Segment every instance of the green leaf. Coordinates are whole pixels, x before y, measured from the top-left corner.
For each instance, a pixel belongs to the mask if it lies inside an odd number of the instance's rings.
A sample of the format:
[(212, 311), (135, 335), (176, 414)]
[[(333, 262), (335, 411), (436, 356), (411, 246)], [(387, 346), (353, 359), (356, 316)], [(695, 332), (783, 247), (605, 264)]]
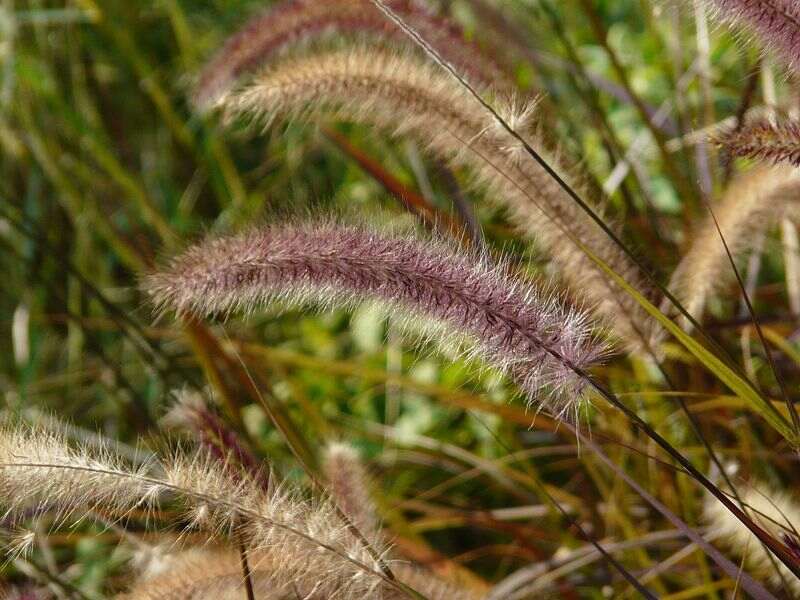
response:
[(800, 438), (791, 425), (770, 402), (761, 396), (748, 381), (742, 378), (722, 360), (685, 332), (638, 291), (629, 284), (603, 261), (578, 241), (584, 252), (628, 294), (633, 298), (713, 374), (747, 404), (750, 408), (761, 416), (778, 432), (794, 446), (800, 446)]

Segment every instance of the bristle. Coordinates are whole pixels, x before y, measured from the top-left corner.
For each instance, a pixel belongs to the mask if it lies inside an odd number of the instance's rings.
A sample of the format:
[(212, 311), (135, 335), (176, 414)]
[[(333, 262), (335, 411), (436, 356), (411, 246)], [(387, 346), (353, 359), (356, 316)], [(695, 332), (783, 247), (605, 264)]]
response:
[(776, 121), (762, 118), (747, 123), (741, 127), (725, 130), (717, 133), (711, 137), (711, 141), (726, 150), (731, 156), (748, 158), (776, 163), (787, 163), (800, 168), (800, 123), (793, 120), (783, 119)]
[(264, 303), (278, 300), (294, 305), (306, 304), (349, 306), (366, 300), (381, 301), (415, 316), (427, 318), (448, 328), (454, 335), (466, 337), (474, 354), (512, 375), (531, 402), (538, 401), (554, 416), (573, 415), (580, 406), (587, 382), (578, 372), (590, 368), (605, 352), (605, 347), (593, 337), (587, 315), (563, 304), (550, 294), (510, 275), (504, 267), (488, 265), (478, 257), (457, 252), (448, 246), (382, 235), (363, 228), (326, 223), (312, 223), (296, 226), (272, 226), (231, 237), (211, 239), (190, 249), (163, 270), (147, 279), (144, 286), (156, 304), (183, 313), (224, 314), (241, 309), (248, 311)]
[(267, 488), (270, 475), (264, 470), (250, 450), (243, 444), (238, 435), (207, 403), (203, 394), (192, 389), (183, 389), (174, 391), (175, 403), (162, 422), (167, 426), (183, 428), (198, 437), (200, 443), (210, 456), (214, 456), (233, 478), (245, 477), (249, 478)]
[(357, 452), (352, 446), (342, 443), (330, 443), (324, 451), (322, 468), (328, 483), (328, 488), (332, 499), (358, 530), (369, 537), (377, 535), (379, 528), (378, 518), (374, 510), (373, 503), (369, 496), (369, 479)]
[(775, 52), (793, 70), (800, 71), (800, 4), (793, 0), (706, 0), (707, 4), (724, 20), (746, 28), (754, 32), (765, 46)]
[[(710, 532), (719, 543), (724, 545), (735, 555), (743, 558), (745, 567), (755, 575), (771, 581), (777, 589), (784, 589), (785, 584), (789, 586), (792, 592), (792, 597), (800, 597), (800, 580), (786, 567), (778, 561), (771, 559), (767, 551), (750, 530), (746, 527), (715, 499), (708, 496), (705, 503), (704, 517), (710, 528)], [(739, 497), (756, 523), (776, 538), (784, 541), (789, 548), (800, 550), (800, 505), (794, 496), (786, 492), (776, 490), (762, 484), (744, 486), (737, 490)]]
[[(731, 183), (723, 198), (713, 209), (721, 231), (734, 259), (740, 259), (742, 254), (749, 249), (759, 233), (764, 232), (784, 216), (800, 214), (800, 204), (797, 199), (800, 192), (800, 170), (789, 166), (756, 167)], [(707, 300), (711, 295), (733, 279), (733, 274), (727, 253), (713, 220), (708, 217), (695, 233), (689, 250), (673, 273), (669, 287), (687, 311), (696, 319), (701, 319)]]
[[(486, 197), (506, 208), (519, 228), (551, 256), (559, 278), (566, 282), (576, 298), (585, 299), (604, 323), (632, 349), (643, 349), (657, 336), (653, 324), (641, 307), (610, 279), (576, 243), (577, 239), (636, 288), (644, 288), (637, 268), (592, 219), (569, 196), (544, 168), (526, 156), (519, 141), (502, 129), (460, 86), (433, 66), (410, 55), (363, 48), (324, 53), (282, 62), (260, 74), (249, 87), (228, 97), (224, 103), (229, 117), (240, 115), (266, 124), (277, 118), (337, 118), (375, 124), (397, 135), (410, 135), (454, 168), (467, 167), (486, 191)], [(527, 127), (528, 140), (565, 180), (575, 183), (568, 170)], [(521, 126), (532, 117), (525, 104), (511, 102), (506, 112)]]
[[(290, 49), (319, 38), (369, 35), (379, 40), (388, 40), (397, 45), (407, 45), (404, 34), (393, 24), (385, 19), (368, 0), (327, 0), (323, 3), (304, 0), (287, 0), (272, 7), (246, 24), (225, 42), (222, 48), (200, 74), (194, 93), (195, 106), (204, 111), (214, 106), (234, 88), (240, 78)], [(458, 68), (472, 79), (486, 85), (507, 85), (507, 78), (499, 67), (476, 46), (466, 41), (463, 33), (455, 24), (435, 15), (416, 0), (391, 0), (389, 4), (424, 33), (429, 40)]]

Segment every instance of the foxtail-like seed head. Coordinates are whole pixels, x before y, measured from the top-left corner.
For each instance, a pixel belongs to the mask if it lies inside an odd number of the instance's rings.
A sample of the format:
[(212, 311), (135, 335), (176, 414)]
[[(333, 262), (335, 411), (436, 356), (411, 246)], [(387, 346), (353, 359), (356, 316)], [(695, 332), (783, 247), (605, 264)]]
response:
[[(786, 165), (757, 167), (740, 176), (731, 183), (720, 202), (712, 206), (719, 228), (734, 259), (740, 259), (743, 253), (752, 248), (754, 241), (782, 217), (800, 218), (800, 169)], [(708, 216), (694, 233), (689, 249), (674, 271), (668, 287), (690, 315), (699, 320), (702, 316), (709, 297), (734, 278), (727, 252), (713, 219)], [(669, 310), (670, 306), (665, 301), (661, 310)], [(684, 326), (688, 329), (689, 323), (684, 321)]]
[(353, 447), (345, 443), (331, 443), (325, 449), (323, 455), (322, 468), (328, 484), (328, 490), (332, 499), (359, 531), (369, 536), (375, 535), (379, 530), (379, 523), (369, 491), (369, 479), (360, 457)]
[(430, 243), (378, 233), (361, 227), (324, 223), (311, 223), (299, 225), (271, 226), (228, 237), (214, 238), (194, 246), (145, 281), (144, 287), (158, 306), (182, 313), (225, 314), (238, 310), (250, 311), (266, 302), (279, 301), (295, 305), (349, 306), (369, 299), (391, 305), (415, 324), (429, 320), (451, 339), (463, 342), (468, 352), (509, 373), (517, 381), (531, 402), (540, 400), (549, 412), (558, 416), (575, 415), (585, 397), (587, 380), (584, 372), (602, 358), (607, 348), (594, 337), (588, 314), (563, 304), (551, 293), (511, 275), (504, 266), (494, 266), (477, 256), (460, 253), (442, 243)]
[[(60, 433), (42, 429), (5, 426), (0, 429), (0, 506), (5, 511), (6, 523), (25, 520), (45, 511), (59, 524), (90, 518), (92, 509), (122, 516), (167, 505), (175, 521), (168, 524), (180, 534), (200, 534), (216, 544), (239, 544), (270, 565), (269, 584), (284, 590), (298, 589), (305, 596), (343, 600), (355, 597), (387, 597), (391, 586), (382, 574), (376, 557), (386, 553), (386, 546), (380, 538), (369, 539), (371, 551), (339, 517), (333, 505), (327, 500), (307, 500), (300, 491), (274, 484), (268, 489), (249, 478), (232, 478), (216, 459), (201, 452), (194, 454), (176, 453), (147, 466), (132, 468), (110, 448), (89, 448), (71, 445)], [(164, 522), (154, 518), (147, 522)]]
[(800, 71), (800, 4), (794, 0), (705, 0), (706, 4), (723, 20), (746, 28), (756, 34), (761, 42), (769, 49), (773, 51), (794, 71)]
[(719, 132), (711, 136), (711, 141), (727, 151), (731, 156), (748, 158), (776, 163), (787, 163), (795, 167), (800, 167), (800, 122), (787, 119), (776, 120), (761, 118), (746, 123), (741, 127), (730, 128)]
[[(793, 597), (800, 596), (800, 580), (785, 566), (778, 561), (771, 559), (769, 553), (750, 530), (718, 501), (709, 495), (706, 499), (704, 509), (704, 518), (710, 529), (709, 533), (722, 545), (744, 560), (744, 566), (755, 575), (769, 580), (779, 589), (789, 586)], [(792, 550), (800, 550), (800, 504), (796, 495), (759, 483), (754, 482), (737, 490), (739, 496), (749, 515), (760, 526), (776, 538), (781, 540)]]
[[(286, 52), (308, 43), (331, 37), (341, 40), (343, 36), (357, 39), (367, 37), (402, 47), (408, 47), (407, 40), (402, 31), (382, 15), (369, 0), (285, 0), (252, 19), (227, 40), (199, 75), (194, 91), (194, 103), (201, 110), (208, 110), (216, 105), (239, 84), (241, 79)], [(500, 67), (473, 44), (467, 41), (457, 25), (432, 13), (428, 8), (416, 0), (389, 0), (389, 5), (422, 32), (431, 43), (450, 61), (472, 79), (485, 85), (509, 86), (508, 79)]]
[(257, 459), (241, 440), (239, 436), (212, 407), (207, 401), (206, 394), (187, 388), (172, 392), (176, 401), (161, 423), (166, 426), (184, 429), (197, 437), (202, 448), (211, 456), (215, 457), (223, 468), (227, 470), (232, 478), (248, 477), (266, 489), (269, 484), (269, 475), (259, 463)]

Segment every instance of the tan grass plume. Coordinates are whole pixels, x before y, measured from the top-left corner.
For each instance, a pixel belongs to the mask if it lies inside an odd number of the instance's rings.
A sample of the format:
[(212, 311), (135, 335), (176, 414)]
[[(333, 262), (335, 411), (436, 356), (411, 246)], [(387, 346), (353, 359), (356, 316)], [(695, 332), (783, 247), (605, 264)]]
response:
[[(165, 567), (153, 575), (143, 575), (127, 593), (119, 596), (118, 600), (241, 600), (245, 597), (245, 587), (242, 575), (241, 556), (228, 547), (185, 550), (169, 557)], [(374, 505), (369, 496), (367, 477), (356, 449), (344, 443), (331, 443), (323, 451), (323, 470), (329, 483), (331, 498), (369, 540), (381, 536)], [(294, 580), (281, 575), (285, 562), (279, 558), (282, 548), (247, 553), (255, 597), (264, 600), (286, 600), (302, 593), (301, 597), (307, 600), (328, 600), (324, 588), (315, 589), (312, 581)], [(478, 596), (442, 580), (429, 571), (400, 560), (392, 561), (392, 570), (398, 580), (420, 593), (428, 600), (478, 600)], [(381, 590), (383, 600), (406, 599), (408, 595), (398, 590)]]
[[(735, 555), (744, 559), (745, 567), (754, 574), (770, 581), (777, 589), (784, 589), (787, 584), (793, 597), (800, 597), (800, 580), (786, 567), (778, 561), (772, 560), (769, 553), (751, 532), (716, 500), (708, 495), (704, 508), (704, 519), (708, 523), (711, 535)], [(800, 505), (796, 496), (788, 492), (775, 489), (770, 486), (754, 482), (737, 490), (742, 502), (746, 506), (751, 517), (763, 528), (782, 541), (794, 552), (800, 556)]]
[(295, 588), (310, 597), (343, 599), (369, 597), (380, 598), (398, 588), (382, 574), (373, 552), (385, 553), (385, 547), (379, 539), (370, 540), (371, 552), (339, 517), (330, 501), (310, 501), (289, 487), (277, 485), (266, 491), (259, 482), (241, 478), (232, 479), (215, 458), (200, 453), (195, 456), (177, 453), (154, 464), (135, 469), (131, 468), (109, 448), (99, 450), (70, 446), (62, 434), (42, 429), (5, 426), (0, 431), (0, 504), (6, 512), (7, 521), (23, 520), (40, 511), (56, 514), (58, 523), (87, 518), (90, 509), (103, 509), (123, 516), (132, 511), (169, 505), (180, 509), (173, 525), (183, 532), (202, 532), (210, 542), (241, 544), (256, 556), (270, 561), (270, 583), (289, 589)]
[[(748, 250), (758, 234), (773, 226), (783, 217), (796, 218), (800, 215), (800, 169), (785, 165), (773, 166), (760, 166), (752, 169), (732, 182), (720, 202), (712, 207), (721, 231), (734, 259), (740, 259), (742, 254)], [(694, 234), (689, 248), (671, 277), (669, 288), (689, 313), (697, 320), (701, 318), (708, 299), (725, 285), (733, 280), (734, 276), (726, 251), (713, 220), (709, 217), (698, 228)]]
[[(202, 110), (208, 110), (219, 103), (249, 75), (260, 66), (281, 55), (313, 42), (333, 38), (338, 41), (349, 38), (385, 41), (395, 45), (408, 46), (404, 33), (384, 17), (369, 0), (284, 0), (253, 18), (227, 40), (199, 75), (193, 96), (195, 105)], [(475, 45), (467, 41), (464, 34), (457, 25), (432, 13), (426, 5), (416, 0), (390, 0), (388, 4), (419, 31), (451, 62), (473, 79), (487, 85), (511, 86), (501, 68)]]
[[(228, 549), (218, 548), (214, 549), (195, 549), (179, 553), (171, 558), (168, 569), (154, 576), (144, 576), (125, 593), (117, 596), (117, 600), (243, 600), (246, 596), (240, 554)], [(259, 600), (292, 600), (299, 597), (305, 600), (330, 600), (324, 585), (315, 586), (313, 581), (289, 578), (282, 574), (285, 567), (284, 561), (279, 558), (280, 548), (272, 551), (260, 551), (249, 553), (248, 558), (254, 595)], [(478, 600), (479, 596), (457, 588), (437, 578), (428, 571), (410, 565), (399, 560), (392, 568), (398, 580), (422, 594), (426, 600)], [(408, 594), (399, 590), (388, 589), (376, 591), (378, 595), (366, 597), (377, 600), (408, 600)], [(346, 595), (341, 597), (347, 600), (361, 600), (364, 596)]]

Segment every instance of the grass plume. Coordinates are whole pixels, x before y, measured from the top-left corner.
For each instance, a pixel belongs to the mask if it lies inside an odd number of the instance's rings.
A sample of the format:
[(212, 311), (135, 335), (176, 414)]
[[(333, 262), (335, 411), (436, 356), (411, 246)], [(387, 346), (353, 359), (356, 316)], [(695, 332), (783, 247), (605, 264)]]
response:
[(278, 300), (293, 304), (351, 305), (369, 299), (387, 303), (417, 318), (426, 317), (459, 339), (463, 337), (472, 354), (511, 374), (531, 401), (542, 400), (549, 412), (558, 415), (577, 413), (586, 382), (575, 373), (575, 367), (586, 370), (603, 356), (605, 347), (593, 337), (587, 314), (561, 304), (552, 294), (510, 275), (503, 266), (493, 266), (480, 257), (458, 252), (445, 245), (383, 235), (357, 227), (318, 223), (296, 226), (272, 226), (226, 238), (212, 239), (193, 247), (146, 280), (144, 286), (158, 306), (174, 309), (179, 313), (225, 314), (238, 309), (251, 310), (262, 303)]
[[(156, 576), (144, 577), (125, 594), (118, 596), (119, 600), (241, 600), (245, 593), (239, 557), (236, 553), (224, 549), (186, 550), (169, 559), (168, 568)], [(278, 558), (279, 552), (262, 552), (250, 554), (250, 561), (253, 566), (251, 573), (255, 597), (261, 600), (286, 600), (299, 597), (305, 600), (329, 600), (321, 585), (318, 590), (310, 582), (294, 581), (281, 576), (283, 566)], [(477, 600), (478, 597), (439, 580), (428, 572), (412, 565), (398, 563), (396, 570), (398, 579), (415, 590), (423, 590), (425, 600)], [(399, 590), (381, 590), (377, 596), (369, 596), (381, 600), (405, 600), (409, 596)], [(350, 600), (358, 596), (343, 596)]]
[[(800, 209), (800, 170), (786, 165), (756, 167), (732, 182), (719, 204), (713, 207), (721, 231), (734, 258), (740, 258), (759, 233), (763, 232), (784, 216), (797, 216)], [(695, 233), (689, 250), (682, 259), (671, 277), (670, 288), (686, 309), (696, 319), (700, 319), (710, 296), (732, 280), (733, 276), (725, 249), (712, 219), (708, 217)]]
[[(783, 565), (775, 562), (755, 536), (716, 501), (708, 496), (704, 509), (704, 517), (717, 539), (735, 555), (743, 558), (745, 567), (756, 575), (770, 581), (779, 590), (788, 585), (793, 597), (800, 596), (800, 580)], [(752, 483), (738, 490), (738, 494), (756, 522), (778, 539), (782, 539), (792, 550), (800, 555), (800, 534), (797, 529), (800, 525), (800, 507), (795, 496), (785, 491), (780, 491), (769, 486)]]
[[(369, 479), (360, 456), (356, 449), (345, 443), (330, 443), (324, 450), (323, 463), (323, 470), (329, 483), (329, 490), (332, 499), (355, 525), (370, 538), (379, 532), (379, 524), (376, 508), (369, 492)], [(393, 566), (393, 571), (400, 581), (423, 594), (429, 600), (476, 600), (479, 596), (441, 579), (428, 570), (413, 564), (397, 561)]]
[(331, 443), (325, 448), (322, 466), (332, 498), (343, 512), (359, 530), (369, 538), (379, 530), (379, 523), (369, 493), (369, 479), (357, 451), (350, 445), (343, 443)]
[[(41, 429), (5, 426), (0, 432), (0, 502), (7, 512), (7, 519), (25, 519), (32, 511), (56, 510), (59, 523), (86, 518), (89, 509), (106, 509), (124, 515), (135, 509), (155, 508), (167, 502), (179, 504), (181, 510), (174, 523), (182, 531), (201, 531), (212, 541), (225, 543), (236, 540), (258, 555), (270, 557), (273, 582), (279, 578), (308, 595), (312, 590), (326, 598), (374, 597), (393, 587), (380, 572), (370, 553), (340, 520), (330, 502), (304, 500), (299, 493), (284, 486), (273, 486), (267, 491), (257, 482), (240, 477), (233, 479), (216, 459), (201, 453), (193, 456), (177, 453), (156, 463), (133, 470), (109, 448), (97, 450), (70, 446), (62, 434)], [(376, 549), (380, 540), (372, 540)]]
[(202, 393), (188, 388), (174, 391), (175, 404), (162, 421), (162, 425), (183, 429), (196, 436), (202, 448), (211, 456), (215, 457), (224, 468), (229, 470), (231, 477), (236, 478), (245, 476), (267, 488), (269, 481), (268, 474), (261, 467), (249, 448), (244, 445), (239, 436), (211, 407)]
[[(369, 0), (327, 0), (323, 2), (308, 0), (287, 0), (272, 7), (252, 19), (228, 39), (199, 75), (194, 91), (194, 103), (200, 110), (208, 110), (224, 99), (236, 86), (239, 79), (279, 55), (308, 42), (330, 36), (369, 36), (373, 38), (388, 40), (396, 45), (407, 45), (405, 35), (392, 23), (386, 20)], [(500, 68), (475, 45), (465, 40), (464, 34), (456, 24), (433, 14), (428, 8), (416, 0), (391, 0), (389, 5), (426, 35), (427, 39), (453, 63), (475, 80), (487, 85), (507, 83), (507, 79)]]
[[(525, 159), (523, 147), (472, 100), (468, 93), (439, 69), (412, 56), (373, 48), (359, 48), (282, 61), (257, 76), (251, 85), (224, 101), (229, 117), (241, 115), (267, 124), (280, 117), (309, 119), (330, 118), (369, 123), (396, 134), (412, 136), (454, 168), (467, 167), (486, 191), (486, 196), (507, 210), (515, 223), (552, 257), (558, 277), (568, 284), (575, 297), (587, 299), (595, 313), (632, 348), (638, 349), (654, 340), (653, 324), (638, 304), (619, 289), (573, 241), (575, 237), (635, 286), (644, 287), (638, 269), (541, 166)], [(514, 127), (528, 134), (530, 144), (538, 147), (565, 180), (576, 182), (556, 151), (550, 153), (532, 123), (533, 106), (510, 101), (502, 113)]]
[(794, 0), (706, 0), (707, 4), (724, 20), (745, 27), (754, 32), (765, 46), (775, 52), (793, 70), (800, 71), (800, 5)]
[[(167, 557), (167, 568), (159, 571), (153, 576), (143, 576), (121, 600), (169, 600), (190, 597), (200, 600), (241, 600), (245, 592), (242, 580), (240, 558), (236, 552), (223, 548), (186, 551)], [(371, 539), (376, 539), (380, 534), (373, 504), (367, 493), (366, 474), (356, 451), (346, 444), (334, 443), (325, 448), (323, 467), (329, 481), (332, 498), (361, 532)], [(281, 570), (284, 565), (278, 557), (282, 549), (278, 549), (248, 553), (255, 598), (281, 600), (302, 592), (302, 597), (311, 600), (327, 600), (327, 596), (314, 589), (314, 582), (282, 577)], [(444, 582), (427, 570), (398, 560), (392, 569), (399, 581), (418, 591), (428, 600), (473, 600), (479, 597)], [(405, 594), (396, 590), (383, 590), (380, 597), (385, 600), (408, 598)]]
[(731, 128), (719, 132), (711, 136), (711, 141), (726, 150), (731, 156), (748, 158), (776, 163), (787, 163), (796, 167), (800, 167), (800, 123), (794, 120), (782, 119), (776, 122), (765, 118), (760, 118), (747, 123), (741, 127)]

